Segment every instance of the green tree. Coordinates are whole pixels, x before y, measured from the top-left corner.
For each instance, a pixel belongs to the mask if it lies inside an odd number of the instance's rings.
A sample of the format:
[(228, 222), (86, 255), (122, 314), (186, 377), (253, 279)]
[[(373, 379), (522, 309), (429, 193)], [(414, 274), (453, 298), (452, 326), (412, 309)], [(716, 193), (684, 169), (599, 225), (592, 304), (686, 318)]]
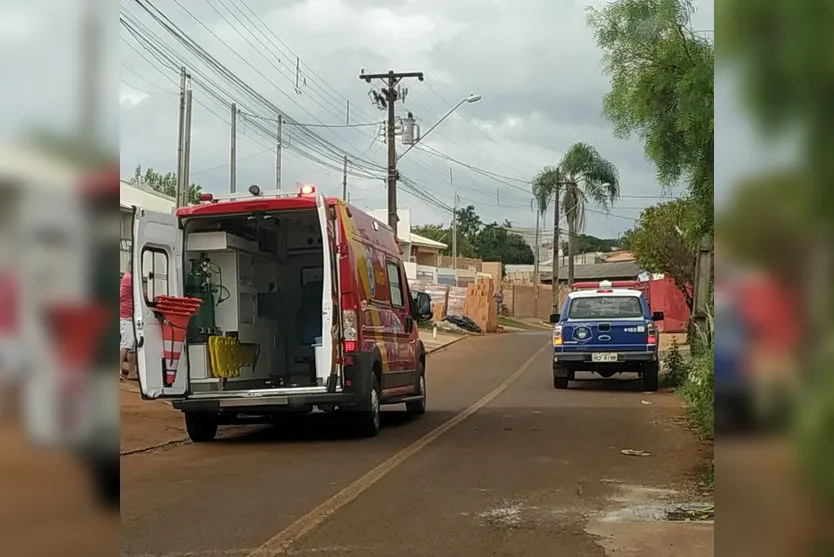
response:
[(483, 224), (473, 205), (469, 205), (456, 211), (457, 221), (457, 228), (458, 234), (467, 240), (470, 245), (474, 245), (475, 240)]
[[(133, 184), (145, 186), (170, 197), (176, 198), (177, 188), (177, 178), (176, 173), (170, 172), (163, 174), (156, 173), (152, 168), (147, 168), (143, 173), (140, 165), (135, 168), (133, 177), (128, 181)], [(188, 204), (194, 204), (198, 203), (202, 189), (199, 185), (193, 183), (189, 185), (188, 198)]]
[(475, 241), (475, 250), (479, 258), (485, 261), (500, 261), (503, 265), (514, 264), (531, 264), (535, 261), (532, 249), (522, 236), (511, 231), (511, 224), (506, 220), (502, 226), (494, 222), (483, 227), (478, 234)]
[[(587, 8), (587, 21), (594, 31), (598, 46), (603, 50), (605, 68), (611, 79), (611, 88), (603, 100), (604, 112), (613, 124), (616, 136), (624, 138), (635, 133), (642, 139), (646, 156), (656, 165), (659, 183), (671, 186), (684, 179), (699, 213), (695, 223), (698, 234), (713, 234), (714, 150), (714, 46), (708, 38), (690, 27), (694, 9), (690, 0), (616, 0), (599, 9)], [(726, 35), (735, 35), (735, 29)]]
[(636, 261), (644, 270), (654, 273), (662, 273), (673, 279), (677, 287), (684, 295), (690, 308), (692, 301), (689, 288), (695, 283), (695, 265), (697, 253), (697, 240), (692, 233), (694, 228), (686, 226), (693, 218), (693, 201), (687, 198), (663, 203), (650, 207), (642, 211), (637, 226), (626, 234)]

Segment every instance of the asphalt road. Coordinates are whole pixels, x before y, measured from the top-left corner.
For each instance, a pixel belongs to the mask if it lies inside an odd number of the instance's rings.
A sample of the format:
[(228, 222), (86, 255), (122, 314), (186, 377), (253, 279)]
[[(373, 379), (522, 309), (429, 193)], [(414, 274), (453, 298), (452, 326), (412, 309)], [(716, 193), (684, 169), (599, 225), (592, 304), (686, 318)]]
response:
[[(530, 333), (471, 338), (430, 356), (428, 364), (429, 413), (412, 420), (398, 406), (385, 411), (381, 436), (361, 441), (346, 435), (332, 416), (312, 415), (290, 426), (257, 428), (211, 444), (188, 444), (122, 457), (122, 555), (175, 557), (273, 555), (384, 557), (432, 556), (556, 556), (649, 555), (704, 556), (713, 554), (711, 527), (643, 521), (632, 523), (630, 517), (665, 502), (693, 500), (701, 447), (684, 426), (679, 402), (670, 394), (642, 394), (639, 381), (599, 381), (576, 383), (567, 391), (553, 390), (547, 345), (550, 333)], [(624, 448), (648, 451), (652, 456), (636, 457), (620, 454)]]

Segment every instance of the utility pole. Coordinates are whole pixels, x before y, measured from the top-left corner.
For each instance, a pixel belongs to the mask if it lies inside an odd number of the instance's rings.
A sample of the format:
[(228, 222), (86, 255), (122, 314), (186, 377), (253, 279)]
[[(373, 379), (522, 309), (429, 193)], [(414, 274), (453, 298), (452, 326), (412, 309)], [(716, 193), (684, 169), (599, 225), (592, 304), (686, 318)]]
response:
[(540, 253), (540, 226), (541, 210), (540, 212), (536, 206), (535, 210), (536, 214), (536, 222), (534, 246), (534, 282), (536, 289), (537, 294), (540, 281), (540, 261), (539, 257)]
[(387, 131), (388, 151), (388, 173), (387, 177), (388, 193), (388, 223), (397, 234), (398, 228), (396, 185), (398, 177), (395, 137), (395, 102), (400, 98), (396, 87), (403, 78), (416, 78), (422, 82), (424, 78), (423, 72), (399, 72), (390, 71), (386, 73), (374, 74), (365, 74), (363, 70), (359, 77), (369, 83), (374, 79), (380, 79), (386, 83), (386, 87), (382, 89), (382, 94), (375, 94), (379, 107), (388, 111)]
[(236, 103), (231, 103), (231, 128), (230, 151), (230, 193), (236, 193), (236, 126), (238, 110)]
[[(347, 192), (347, 171), (348, 159), (347, 155), (344, 155), (343, 166), (342, 196), (342, 199), (346, 200), (348, 195)], [(346, 102), (346, 125), (349, 126), (350, 106), (350, 102), (348, 99)]]
[[(693, 292), (693, 306), (692, 311), (693, 323), (696, 330), (696, 334), (708, 336), (707, 316), (709, 311), (710, 289), (710, 284), (713, 271), (713, 247), (708, 238), (702, 238), (699, 243), (696, 262), (695, 281)], [(707, 338), (707, 345), (713, 339)], [(698, 348), (703, 349), (704, 345), (700, 344)]]
[(184, 167), (185, 122), (186, 104), (186, 88), (187, 72), (185, 66), (182, 65), (180, 75), (180, 90), (179, 109), (178, 132), (178, 144), (177, 155), (178, 159), (177, 174), (177, 189), (176, 194), (177, 206), (181, 207), (182, 191), (185, 189), (183, 185)]
[(454, 274), (455, 286), (458, 286), (457, 254), (457, 210), (458, 196), (454, 188), (452, 170), (450, 166), (449, 170), (450, 180), (450, 186), (452, 187), (453, 195), (453, 210), (452, 233), (452, 253)]
[(180, 208), (189, 205), (190, 179), (190, 163), (191, 141), (192, 90), (189, 83), (189, 87), (186, 94), (186, 106), (185, 123), (184, 146), (183, 169), (183, 187), (181, 191), (181, 199), (179, 204)]
[(279, 114), (277, 122), (277, 132), (276, 155), (276, 190), (282, 190), (282, 147), (283, 143), (282, 134), (282, 127), (283, 117)]
[(559, 229), (560, 223), (560, 203), (561, 181), (561, 172), (557, 170), (557, 184), (555, 189), (554, 202), (554, 219), (553, 242), (552, 273), (552, 313), (556, 314), (560, 312), (559, 301), (559, 295), (560, 289), (559, 280), (560, 270), (559, 245), (560, 233)]

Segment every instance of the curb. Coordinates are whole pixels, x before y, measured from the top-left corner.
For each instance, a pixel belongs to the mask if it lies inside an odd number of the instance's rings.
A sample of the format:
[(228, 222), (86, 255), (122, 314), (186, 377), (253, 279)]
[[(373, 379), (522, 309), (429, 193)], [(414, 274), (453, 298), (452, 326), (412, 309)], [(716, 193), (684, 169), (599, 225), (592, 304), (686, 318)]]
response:
[(439, 351), (444, 349), (470, 337), (468, 335), (464, 335), (445, 344), (429, 350), (428, 349), (427, 354), (432, 354)]

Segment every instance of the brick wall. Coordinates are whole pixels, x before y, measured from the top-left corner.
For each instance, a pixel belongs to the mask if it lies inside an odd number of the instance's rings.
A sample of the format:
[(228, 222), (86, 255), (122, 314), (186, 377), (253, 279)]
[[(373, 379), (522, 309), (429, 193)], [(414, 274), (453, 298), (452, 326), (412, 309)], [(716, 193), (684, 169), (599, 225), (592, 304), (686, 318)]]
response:
[[(458, 257), (457, 262), (458, 269), (473, 269), (478, 272), (482, 272), (482, 261), (478, 259)], [(438, 257), (438, 267), (444, 267), (453, 268), (454, 257), (442, 255)]]
[[(504, 304), (510, 316), (517, 318), (535, 318), (547, 321), (552, 311), (552, 289), (550, 285), (540, 285), (537, 293), (534, 285), (522, 285), (505, 282), (503, 286), (504, 298)], [(567, 289), (563, 288), (560, 293), (560, 308), (567, 294)]]
[(502, 273), (502, 264), (499, 262), (483, 262), (481, 272), (486, 273), (491, 275), (494, 284), (496, 289), (501, 289)]

